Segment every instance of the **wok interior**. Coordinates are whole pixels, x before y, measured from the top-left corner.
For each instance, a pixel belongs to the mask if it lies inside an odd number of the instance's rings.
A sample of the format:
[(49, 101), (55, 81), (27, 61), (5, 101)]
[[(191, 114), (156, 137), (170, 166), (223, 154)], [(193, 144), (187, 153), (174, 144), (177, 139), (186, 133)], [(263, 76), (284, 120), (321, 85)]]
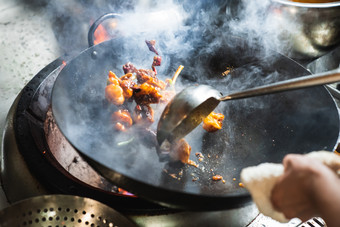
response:
[[(153, 57), (144, 46), (145, 41), (141, 40), (141, 46), (129, 46), (124, 39), (115, 39), (90, 48), (68, 63), (59, 75), (53, 88), (52, 99), (53, 113), (59, 127), (68, 140), (87, 158), (101, 165), (106, 170), (100, 172), (115, 184), (139, 195), (139, 189), (124, 185), (124, 178), (150, 186), (193, 195), (204, 195), (222, 197), (248, 194), (246, 190), (239, 187), (239, 175), (242, 168), (265, 162), (280, 162), (286, 153), (305, 153), (314, 150), (333, 149), (338, 137), (339, 129), (339, 118), (335, 103), (323, 86), (259, 97), (221, 103), (215, 111), (225, 114), (223, 129), (215, 133), (207, 133), (200, 126), (185, 138), (192, 147), (190, 159), (199, 164), (198, 168), (188, 165), (181, 165), (159, 162), (155, 147), (150, 144), (144, 131), (134, 125), (128, 133), (116, 132), (110, 123), (110, 115), (116, 107), (105, 102), (104, 92), (108, 71), (111, 70), (119, 76), (123, 75), (122, 66), (129, 61), (133, 63), (139, 68), (149, 68)], [(163, 64), (158, 70), (160, 79), (170, 78), (180, 64), (185, 66), (178, 80), (178, 91), (183, 87), (198, 83), (212, 85), (225, 94), (229, 92), (293, 77), (309, 74), (304, 68), (291, 60), (275, 53), (268, 53), (264, 58), (260, 48), (250, 47), (241, 39), (226, 40), (213, 50), (200, 46), (193, 50), (182, 50), (190, 56), (167, 54), (167, 50), (162, 50)], [(212, 176), (217, 174), (222, 175), (226, 182), (212, 181)], [(230, 66), (234, 67), (234, 71), (226, 76), (220, 75)], [(203, 161), (197, 161), (196, 152), (201, 152), (204, 156)], [(159, 106), (154, 108), (160, 116), (164, 106)], [(155, 129), (158, 121), (156, 116), (152, 129)]]

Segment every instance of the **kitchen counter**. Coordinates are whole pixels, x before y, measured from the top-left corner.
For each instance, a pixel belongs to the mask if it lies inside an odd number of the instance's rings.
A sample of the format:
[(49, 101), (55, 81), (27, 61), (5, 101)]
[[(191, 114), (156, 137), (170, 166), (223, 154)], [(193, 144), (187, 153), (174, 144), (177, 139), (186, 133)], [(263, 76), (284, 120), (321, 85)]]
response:
[[(0, 136), (2, 137), (8, 111), (16, 97), (26, 84), (42, 69), (48, 64), (61, 55), (60, 50), (49, 21), (45, 12), (37, 7), (32, 7), (28, 5), (22, 0), (0, 0), (0, 49), (1, 51), (0, 60)], [(0, 192), (0, 209), (8, 205), (2, 190)]]

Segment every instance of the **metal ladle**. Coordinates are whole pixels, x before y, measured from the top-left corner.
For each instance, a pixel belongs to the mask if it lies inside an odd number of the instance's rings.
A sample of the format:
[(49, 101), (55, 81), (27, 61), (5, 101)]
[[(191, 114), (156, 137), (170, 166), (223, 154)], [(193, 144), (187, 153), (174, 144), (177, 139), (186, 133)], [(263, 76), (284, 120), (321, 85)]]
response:
[(237, 92), (224, 96), (218, 91), (212, 87), (207, 85), (203, 85), (191, 86), (184, 89), (179, 93), (168, 103), (163, 112), (159, 121), (157, 129), (157, 139), (160, 146), (166, 139), (170, 142), (183, 138), (202, 122), (216, 107), (221, 101), (225, 101), (257, 96), (291, 90), (302, 88), (333, 83), (340, 81), (340, 67), (338, 69), (326, 72), (290, 79)]

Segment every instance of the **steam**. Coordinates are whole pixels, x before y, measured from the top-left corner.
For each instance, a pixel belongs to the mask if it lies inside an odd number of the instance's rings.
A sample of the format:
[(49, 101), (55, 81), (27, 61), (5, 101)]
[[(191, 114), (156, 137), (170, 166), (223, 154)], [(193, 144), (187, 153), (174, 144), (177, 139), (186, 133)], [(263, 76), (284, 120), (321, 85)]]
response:
[[(277, 39), (274, 38), (275, 31), (278, 27), (276, 22), (268, 12), (271, 4), (274, 4), (269, 0), (263, 0), (259, 1), (248, 1), (245, 4), (244, 1), (239, 1), (242, 2), (238, 5), (241, 5), (242, 9), (238, 11), (237, 19), (231, 19), (229, 24), (227, 23), (228, 28), (231, 33), (237, 35), (246, 36), (249, 41), (256, 42), (262, 42), (265, 48), (272, 47), (277, 45)], [(228, 9), (226, 13), (230, 18), (232, 12), (228, 12)]]
[(149, 4), (144, 3), (147, 1), (141, 1), (141, 3), (136, 5), (135, 11), (131, 12), (123, 13), (123, 18), (121, 27), (125, 28), (127, 33), (129, 33), (132, 35), (141, 35), (146, 34), (156, 36), (161, 33), (165, 33), (168, 35), (175, 33), (186, 31), (189, 28), (184, 26), (183, 25), (188, 16), (187, 14), (181, 6), (177, 5), (170, 1), (164, 1), (161, 6), (150, 7)]
[(155, 39), (161, 42), (168, 52), (185, 54), (182, 52), (194, 48), (201, 43), (205, 43), (207, 49), (214, 49), (222, 40), (231, 36), (241, 36), (249, 41), (262, 45), (264, 50), (274, 49), (280, 52), (287, 52), (287, 47), (293, 45), (284, 41), (284, 28), (288, 31), (297, 30), (297, 23), (282, 24), (286, 21), (280, 19), (280, 12), (273, 8), (273, 0), (257, 0), (253, 1), (239, 0), (224, 1), (220, 0), (207, 1), (194, 1), (188, 0), (184, 1), (170, 0), (158, 1), (150, 0), (107, 1), (103, 0), (92, 2), (59, 0), (50, 2), (46, 7), (55, 28), (55, 32), (62, 48), (67, 52), (73, 49), (80, 51), (87, 48), (87, 32), (91, 23), (105, 13), (112, 12), (122, 15), (119, 28), (123, 35), (129, 38), (138, 36), (147, 39)]
[[(190, 50), (192, 43), (187, 39), (187, 35), (191, 27), (185, 24), (189, 15), (180, 5), (174, 4), (171, 0), (167, 0), (162, 2), (162, 4), (151, 7), (143, 1), (138, 5), (136, 6), (135, 11), (122, 14), (122, 19), (119, 25), (119, 29), (124, 33), (128, 40), (134, 40), (139, 43), (141, 39), (151, 40), (152, 39), (156, 40), (158, 49), (162, 53), (163, 49), (167, 51), (167, 54), (171, 54), (180, 53), (186, 50)], [(131, 43), (131, 45), (135, 45), (135, 43)]]
[[(151, 151), (139, 144), (133, 143), (121, 149), (115, 149), (117, 141), (130, 139), (116, 133), (112, 134), (112, 127), (105, 122), (104, 128), (98, 127), (104, 125), (92, 123), (96, 118), (100, 118), (103, 113), (99, 100), (104, 98), (104, 88), (108, 70), (113, 70), (119, 76), (122, 65), (129, 61), (136, 64), (137, 68), (149, 68), (154, 54), (149, 52), (145, 44), (145, 40), (155, 39), (157, 43), (156, 47), (164, 57), (160, 71), (160, 75), (169, 78), (172, 74), (161, 74), (165, 72), (174, 72), (179, 65), (172, 65), (171, 58), (175, 57), (179, 58), (184, 66), (184, 72), (188, 66), (197, 71), (191, 71), (195, 83), (200, 83), (210, 79), (209, 74), (210, 63), (217, 63), (206, 57), (230, 45), (227, 40), (232, 36), (239, 36), (246, 37), (248, 42), (253, 43), (260, 41), (263, 47), (259, 52), (229, 53), (225, 55), (252, 55), (256, 54), (258, 58), (265, 57), (270, 54), (270, 48), (279, 46), (279, 42), (274, 32), (276, 24), (272, 24), (271, 18), (263, 15), (263, 11), (268, 7), (269, 0), (249, 1), (246, 7), (239, 12), (237, 20), (228, 18), (226, 14), (221, 12), (222, 1), (213, 1), (217, 4), (202, 3), (194, 1), (188, 1), (183, 4), (178, 4), (175, 0), (153, 1), (144, 0), (134, 4), (132, 8), (111, 8), (109, 12), (116, 12), (122, 15), (118, 28), (126, 41), (121, 48), (133, 47), (134, 52), (120, 52), (120, 48), (112, 49), (120, 57), (114, 62), (110, 63), (113, 68), (103, 67), (102, 71), (88, 77), (88, 85), (76, 89), (78, 98), (72, 94), (72, 85), (68, 84), (59, 85), (65, 87), (65, 92), (62, 88), (58, 94), (60, 106), (65, 105), (60, 111), (68, 110), (69, 116), (62, 112), (60, 114), (65, 116), (63, 133), (73, 138), (72, 142), (78, 149), (85, 151), (101, 160), (111, 157), (119, 156), (119, 159), (106, 162), (108, 168), (112, 166), (121, 173), (129, 173), (131, 177), (139, 177), (145, 181), (154, 184), (160, 182), (162, 168), (164, 164), (157, 162), (156, 152)], [(242, 76), (249, 79), (241, 81), (236, 79), (232, 84), (229, 78), (222, 79), (218, 82), (220, 91), (227, 89), (239, 90), (253, 84), (256, 77), (259, 85), (269, 81), (274, 81), (279, 74), (275, 72), (262, 78), (260, 68), (250, 68), (251, 70)], [(91, 67), (99, 67), (90, 62), (80, 66), (78, 71), (73, 72), (75, 79), (82, 81), (87, 72), (92, 72)], [(203, 133), (196, 131), (191, 138), (200, 141)], [(189, 189), (196, 193), (200, 187), (189, 179), (188, 184), (196, 186)], [(202, 145), (198, 143), (192, 142), (193, 150), (200, 150)], [(69, 39), (66, 43), (74, 43), (72, 34), (64, 39)], [(252, 102), (251, 105), (254, 109), (263, 107)], [(188, 58), (197, 58), (196, 54), (202, 57), (196, 61)], [(76, 28), (70, 27), (71, 34), (75, 33)], [(86, 9), (82, 8), (81, 13), (87, 13)], [(148, 172), (147, 176), (140, 173)], [(272, 61), (266, 62), (269, 66)], [(91, 88), (95, 93), (90, 93)], [(136, 62), (130, 60), (136, 58)], [(96, 13), (101, 15), (102, 11)], [(257, 77), (253, 76), (255, 71)], [(150, 166), (154, 168), (151, 172)], [(87, 40), (86, 36), (82, 39)]]
[(297, 48), (297, 46), (302, 44), (295, 44), (293, 40), (296, 39), (302, 42), (307, 42), (303, 39), (305, 35), (302, 32), (301, 25), (298, 20), (298, 14), (293, 7), (288, 8), (281, 5), (274, 0), (263, 0), (249, 1), (243, 0), (237, 1), (231, 0), (228, 7), (226, 9), (226, 20), (223, 22), (227, 30), (232, 34), (241, 36), (254, 43), (263, 47), (263, 54), (265, 55), (267, 51), (275, 50), (285, 55), (297, 57), (293, 52), (293, 48)]

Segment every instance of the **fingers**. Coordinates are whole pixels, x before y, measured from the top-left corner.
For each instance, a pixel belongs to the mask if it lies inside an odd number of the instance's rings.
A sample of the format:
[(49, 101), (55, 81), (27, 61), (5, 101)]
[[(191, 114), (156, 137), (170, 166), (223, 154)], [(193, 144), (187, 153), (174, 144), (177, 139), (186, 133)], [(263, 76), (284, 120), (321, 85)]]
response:
[[(292, 218), (292, 216), (296, 215), (296, 209), (291, 209), (291, 207), (296, 202), (293, 200), (299, 200), (302, 198), (301, 194), (305, 191), (305, 187), (304, 183), (305, 177), (305, 173), (304, 168), (308, 167), (309, 163), (305, 156), (297, 154), (289, 154), (284, 157), (283, 161), (284, 169), (284, 173), (278, 179), (272, 190), (271, 197), (271, 201), (273, 206), (277, 211), (284, 212), (287, 218)], [(289, 212), (293, 211), (293, 213)]]
[(300, 162), (304, 162), (304, 156), (299, 154), (289, 154), (285, 156), (283, 160), (283, 164), (286, 171), (288, 168), (288, 170), (294, 166), (296, 166), (296, 164)]
[(307, 171), (311, 171), (315, 168), (318, 167), (323, 164), (319, 161), (311, 158), (304, 155), (298, 154), (289, 154), (285, 156), (283, 160), (284, 169), (284, 173), (287, 174), (290, 172), (294, 172), (298, 173)]
[(290, 154), (285, 156), (283, 160), (284, 172), (278, 179), (272, 190), (271, 197), (271, 201), (274, 208), (276, 210), (283, 213), (288, 219), (295, 217), (306, 220), (311, 217), (311, 214), (314, 214), (316, 209), (313, 205), (313, 197), (315, 194), (313, 191), (314, 186), (313, 182), (320, 169), (323, 164), (318, 161), (314, 160), (303, 155), (294, 154)]
[(280, 190), (280, 186), (282, 181), (283, 176), (282, 176), (278, 179), (277, 183), (274, 186), (271, 193), (271, 202), (273, 206), (274, 209), (281, 212), (281, 207), (280, 201), (282, 201), (282, 199), (281, 199), (283, 195), (282, 194), (282, 190)]

